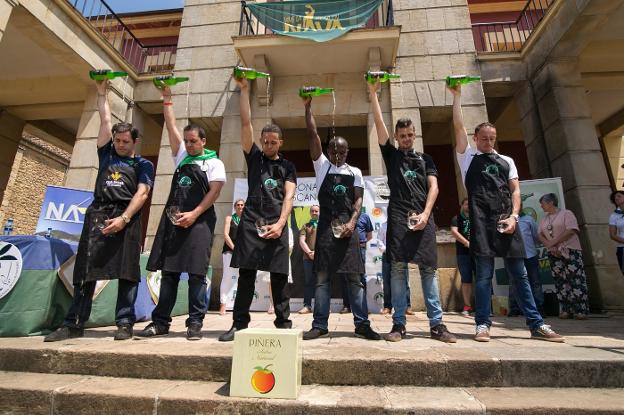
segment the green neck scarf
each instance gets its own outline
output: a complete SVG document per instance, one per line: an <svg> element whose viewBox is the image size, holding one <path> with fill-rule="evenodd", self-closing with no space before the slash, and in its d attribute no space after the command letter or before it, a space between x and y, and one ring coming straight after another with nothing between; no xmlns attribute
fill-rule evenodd
<svg viewBox="0 0 624 415"><path fill-rule="evenodd" d="M231 217L233 222L237 225L239 225L240 221L240 217L235 213L233 213Z"/></svg>
<svg viewBox="0 0 624 415"><path fill-rule="evenodd" d="M195 156L188 155L182 160L178 166L178 168L180 168L185 165L188 164L192 163L197 160L202 161L218 157L216 151L210 150L204 148L203 153L203 154Z"/></svg>
<svg viewBox="0 0 624 415"><path fill-rule="evenodd" d="M310 219L310 224L316 228L318 224L318 219Z"/></svg>

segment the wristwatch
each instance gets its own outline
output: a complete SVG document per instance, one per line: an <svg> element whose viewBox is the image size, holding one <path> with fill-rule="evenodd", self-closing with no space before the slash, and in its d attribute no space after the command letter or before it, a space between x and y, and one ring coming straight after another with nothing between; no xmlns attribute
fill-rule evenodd
<svg viewBox="0 0 624 415"><path fill-rule="evenodd" d="M121 215L122 220L127 224L130 222L130 219L125 213Z"/></svg>
<svg viewBox="0 0 624 415"><path fill-rule="evenodd" d="M519 220L519 215L517 214L513 214L509 216L513 217L516 221L517 223Z"/></svg>

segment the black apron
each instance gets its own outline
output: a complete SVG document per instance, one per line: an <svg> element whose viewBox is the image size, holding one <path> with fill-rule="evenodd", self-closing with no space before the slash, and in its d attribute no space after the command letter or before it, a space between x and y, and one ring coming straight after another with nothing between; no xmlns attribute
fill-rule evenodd
<svg viewBox="0 0 624 415"><path fill-rule="evenodd" d="M139 263L141 248L141 213L140 210L120 232L104 236L96 223L104 217L111 219L122 215L138 188L138 175L137 170L138 164L135 159L129 158L126 164L111 165L113 148L109 156L109 166L98 173L94 195L94 201L87 209L79 243L73 275L73 282L75 286L87 281L118 279L123 279L135 282L140 281L141 272Z"/></svg>
<svg viewBox="0 0 624 415"><path fill-rule="evenodd" d="M334 174L329 174L330 164L318 193L318 199L320 207L320 213L314 250L314 271L318 272L339 273L352 273L361 274L365 272L360 249L357 227L350 238L334 238L331 223L332 219L339 219L344 223L348 222L353 216L355 199L354 175Z"/></svg>
<svg viewBox="0 0 624 415"><path fill-rule="evenodd" d="M170 193L161 218L146 269L150 271L185 272L198 275L206 275L210 260L212 240L216 221L216 216L214 206L204 211L190 227L186 228L174 225L167 216L166 211L169 206L178 206L181 212L191 211L198 206L210 189L208 179L203 169L207 160L204 160L201 166L192 162L177 168L172 180Z"/></svg>
<svg viewBox="0 0 624 415"><path fill-rule="evenodd" d="M410 210L414 210L420 213L424 211L428 190L428 186L425 161L421 154L413 151L404 153L399 165L395 166L394 170L387 173L395 175L392 181L391 192L388 208L387 243L388 260L398 262L410 262L430 267L437 268L437 248L434 217L430 215L428 222L424 229L419 231L411 231L407 225L407 215Z"/></svg>
<svg viewBox="0 0 624 415"><path fill-rule="evenodd" d="M512 211L512 204L511 193L508 183L510 165L501 157L497 153L475 154L466 173L465 184L468 193L471 225L470 242L470 249L471 253L478 256L495 257L524 258L525 252L520 229L516 226L514 233L510 234L501 233L496 230L499 217L503 214L510 215Z"/></svg>
<svg viewBox="0 0 624 415"><path fill-rule="evenodd" d="M236 236L238 228L238 224L233 221L235 220L231 220L230 225L229 233L228 234L235 246L236 244ZM233 252L224 240L222 251L222 253L231 252Z"/></svg>
<svg viewBox="0 0 624 415"><path fill-rule="evenodd" d="M285 167L280 163L285 159L281 158L277 161L270 161L262 154L261 159L260 175L256 177L250 176L248 180L249 188L248 195L245 205L245 209L238 227L235 247L230 267L272 272L284 274L289 274L289 255L288 230L285 226L280 237L276 239L267 239L259 237L255 225L256 220L261 217L265 219L269 225L277 222L280 216L284 199L284 185L286 173Z"/></svg>

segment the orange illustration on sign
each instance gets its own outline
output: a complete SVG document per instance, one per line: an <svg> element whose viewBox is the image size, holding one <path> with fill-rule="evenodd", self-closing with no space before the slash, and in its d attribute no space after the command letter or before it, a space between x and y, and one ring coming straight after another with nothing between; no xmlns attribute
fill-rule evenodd
<svg viewBox="0 0 624 415"><path fill-rule="evenodd" d="M267 368L272 365L270 364L263 368L260 366L254 367L255 371L251 378L251 383L254 390L262 394L265 394L269 392L274 388L275 384L275 377L272 371Z"/></svg>

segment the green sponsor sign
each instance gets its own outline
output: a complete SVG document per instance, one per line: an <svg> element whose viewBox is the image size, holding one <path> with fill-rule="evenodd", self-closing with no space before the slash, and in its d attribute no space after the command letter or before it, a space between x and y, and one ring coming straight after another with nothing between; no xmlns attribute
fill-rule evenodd
<svg viewBox="0 0 624 415"><path fill-rule="evenodd" d="M290 1L263 3L247 3L247 6L260 22L275 33L322 42L334 39L355 28L363 27L380 6L382 0L331 0L309 1L294 0Z"/></svg>

